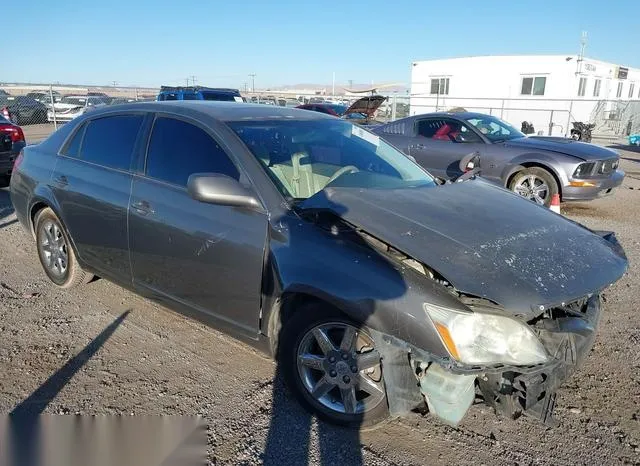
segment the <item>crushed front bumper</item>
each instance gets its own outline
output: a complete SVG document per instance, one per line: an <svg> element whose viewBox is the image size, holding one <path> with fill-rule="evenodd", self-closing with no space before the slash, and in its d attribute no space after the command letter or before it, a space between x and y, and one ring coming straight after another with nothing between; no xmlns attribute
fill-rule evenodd
<svg viewBox="0 0 640 466"><path fill-rule="evenodd" d="M548 351L553 357L551 362L536 368L520 371L516 368L481 375L477 378L479 390L487 403L495 408L496 412L515 418L523 414L532 416L547 424L554 425L552 416L555 403L555 392L564 381L572 375L593 347L601 314L601 296L592 296L587 302L582 316L563 317L543 321L543 327L535 330Z"/></svg>
<svg viewBox="0 0 640 466"><path fill-rule="evenodd" d="M499 414L515 419L522 415L533 416L548 425L554 425L553 414L556 390L578 367L592 348L602 312L600 295L594 295L586 299L581 312L568 316L542 320L532 327L551 356L550 361L544 364L533 366L462 367L450 360L441 360L394 337L374 331L374 339L384 344L377 345L381 354L390 413L394 416L401 416L427 403L430 413L453 426L458 424L476 397L481 398ZM475 396L469 396L467 388L470 382ZM452 397L451 393L460 393L460 397ZM469 380L470 376L475 377L475 382Z"/></svg>

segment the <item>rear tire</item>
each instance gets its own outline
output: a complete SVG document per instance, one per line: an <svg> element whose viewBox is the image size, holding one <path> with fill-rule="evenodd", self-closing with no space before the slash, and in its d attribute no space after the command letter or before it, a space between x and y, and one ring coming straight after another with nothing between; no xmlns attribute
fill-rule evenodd
<svg viewBox="0 0 640 466"><path fill-rule="evenodd" d="M67 232L56 214L49 208L45 208L37 213L35 220L36 243L39 259L46 274L53 283L62 288L72 288L78 285L87 283L93 279L93 275L83 270L78 263Z"/></svg>
<svg viewBox="0 0 640 466"><path fill-rule="evenodd" d="M548 207L550 205L553 195L559 194L559 187L553 175L548 171L542 168L536 167L529 167L519 172L514 175L509 185L509 189L525 198L544 206Z"/></svg>
<svg viewBox="0 0 640 466"><path fill-rule="evenodd" d="M366 328L355 323L333 308L319 303L308 303L296 311L280 333L277 360L285 381L303 407L325 421L352 428L368 427L386 420L389 415L380 357ZM317 335L318 330L328 336L331 343L329 352L320 347ZM317 362L314 368L305 361ZM323 380L329 390L320 387ZM344 338L348 330L353 337ZM346 341L353 341L352 345L347 348Z"/></svg>

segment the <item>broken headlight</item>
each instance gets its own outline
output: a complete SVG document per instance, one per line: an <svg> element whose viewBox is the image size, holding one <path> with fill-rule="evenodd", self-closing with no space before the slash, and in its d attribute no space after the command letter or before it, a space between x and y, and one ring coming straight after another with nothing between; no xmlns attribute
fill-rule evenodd
<svg viewBox="0 0 640 466"><path fill-rule="evenodd" d="M462 312L430 304L425 303L424 308L434 324L445 346L453 358L463 363L472 365L489 364L530 365L546 362L548 358L548 354L538 338L527 325L511 318L499 315L474 312Z"/></svg>

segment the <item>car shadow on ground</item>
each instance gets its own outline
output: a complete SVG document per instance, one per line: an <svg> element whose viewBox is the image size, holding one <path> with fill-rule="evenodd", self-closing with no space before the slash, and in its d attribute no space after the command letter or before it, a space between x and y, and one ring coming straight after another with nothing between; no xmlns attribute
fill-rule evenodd
<svg viewBox="0 0 640 466"><path fill-rule="evenodd" d="M613 144L606 146L609 148L616 150L624 150L622 151L632 152L640 154L640 146L629 145L617 144ZM624 157L622 157L623 159L631 161L640 163L640 159L636 159Z"/></svg>
<svg viewBox="0 0 640 466"><path fill-rule="evenodd" d="M43 383L28 397L17 405L9 414L11 424L10 437L8 442L15 460L14 464L28 465L33 464L41 464L35 460L42 445L39 445L38 422L39 416L74 376L86 363L105 343L126 318L131 311L127 310L119 316L77 354Z"/></svg>

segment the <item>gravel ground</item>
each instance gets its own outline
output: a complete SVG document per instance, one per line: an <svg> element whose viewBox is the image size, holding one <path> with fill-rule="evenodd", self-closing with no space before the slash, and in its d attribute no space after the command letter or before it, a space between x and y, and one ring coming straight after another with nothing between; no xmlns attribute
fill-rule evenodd
<svg viewBox="0 0 640 466"><path fill-rule="evenodd" d="M324 425L307 416L277 380L274 363L226 335L148 302L102 279L70 291L58 290L47 282L38 262L33 243L14 218L7 190L0 190L0 414L18 410L59 414L201 414L209 425L209 458L212 464L326 464L408 465L419 464L533 464L540 465L591 464L640 464L640 352L639 280L640 238L640 153L624 151L622 165L628 177L613 196L588 203L562 205L564 214L592 228L614 230L625 248L631 264L628 274L606 292L606 309L594 350L582 368L559 391L556 414L560 426L551 430L526 417L515 421L499 418L483 405L473 406L457 430L417 414L388 422L374 430L355 432Z"/></svg>

